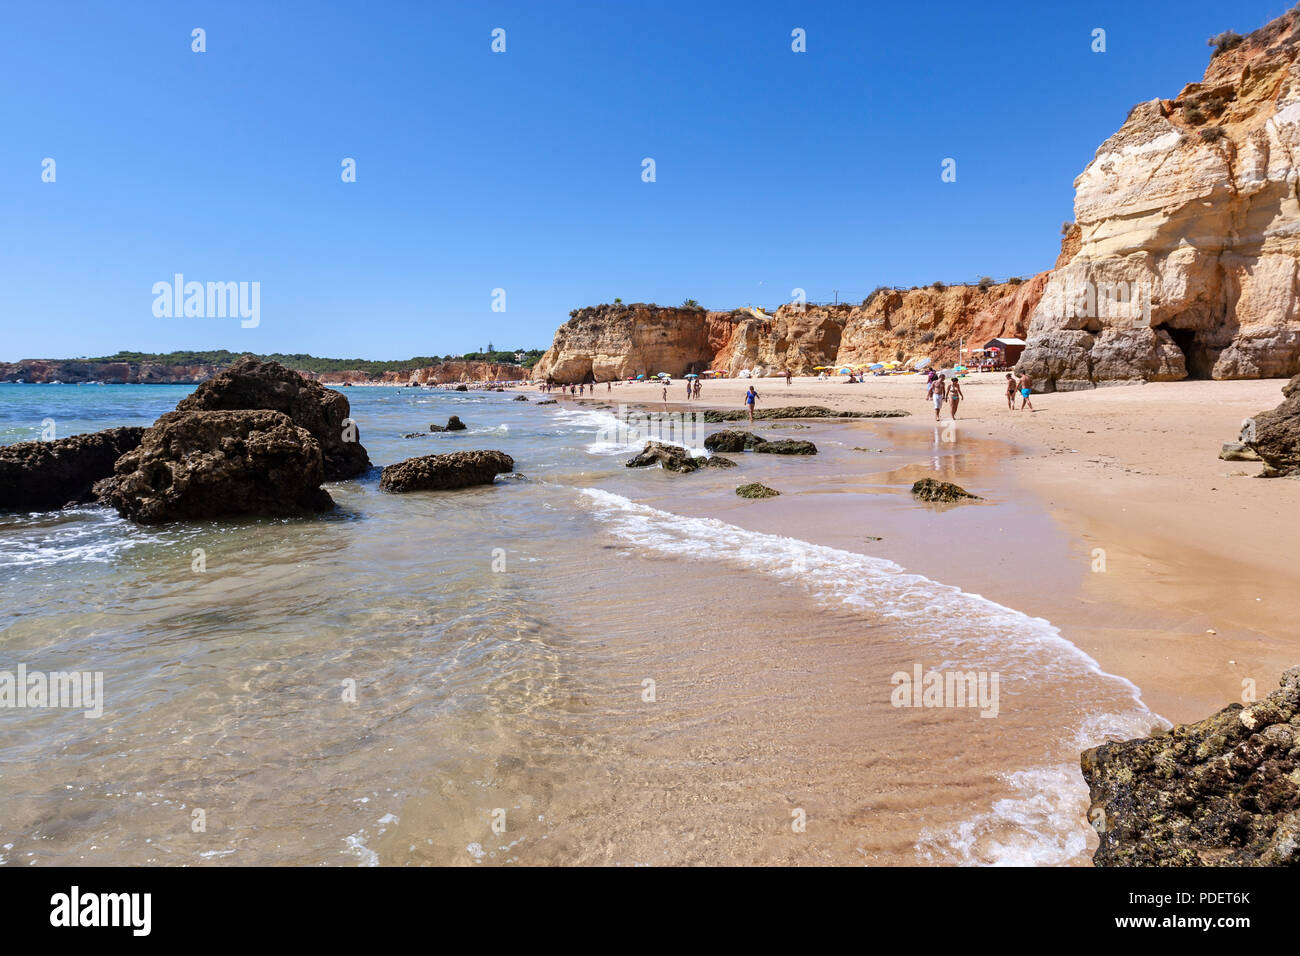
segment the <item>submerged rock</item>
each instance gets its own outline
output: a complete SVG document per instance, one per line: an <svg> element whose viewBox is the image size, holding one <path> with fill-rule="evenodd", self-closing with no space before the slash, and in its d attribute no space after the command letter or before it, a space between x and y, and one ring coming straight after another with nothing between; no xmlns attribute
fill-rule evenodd
<svg viewBox="0 0 1300 956"><path fill-rule="evenodd" d="M724 452L735 453L754 448L767 440L749 431L726 429L714 433L706 437L704 441L704 447L711 452Z"/></svg>
<svg viewBox="0 0 1300 956"><path fill-rule="evenodd" d="M0 448L0 510L45 510L93 500L92 487L94 483L113 474L114 465L119 458L139 445L145 429L141 427L122 427L55 440L22 442Z"/></svg>
<svg viewBox="0 0 1300 956"><path fill-rule="evenodd" d="M911 494L922 500L932 502L951 502L966 499L981 500L979 496L970 493L954 484L929 478L916 481L911 488Z"/></svg>
<svg viewBox="0 0 1300 956"><path fill-rule="evenodd" d="M1300 865L1300 670L1299 666L1284 673L1280 689L1247 706L1234 703L1210 717L1151 737L1103 744L1081 754L1081 768L1092 798L1089 816L1101 839L1092 861L1099 866L1193 866Z"/></svg>
<svg viewBox="0 0 1300 956"><path fill-rule="evenodd" d="M525 402L530 401L526 395L516 395L513 400L517 402Z"/></svg>
<svg viewBox="0 0 1300 956"><path fill-rule="evenodd" d="M815 444L809 441L785 439L765 441L755 447L754 451L758 453L788 455L814 455L818 453Z"/></svg>
<svg viewBox="0 0 1300 956"><path fill-rule="evenodd" d="M754 414L755 420L773 420L803 418L837 418L844 419L905 417L911 413L903 410L876 410L863 412L845 411L835 411L822 406L784 406L756 410ZM727 411L707 410L703 412L703 420L708 423L718 423L734 421L748 420L748 413L744 410L731 410Z"/></svg>
<svg viewBox="0 0 1300 956"><path fill-rule="evenodd" d="M553 405L557 404L557 400L552 399L548 399L535 403L540 406L543 405Z"/></svg>
<svg viewBox="0 0 1300 956"><path fill-rule="evenodd" d="M736 492L739 497L754 499L767 498L779 496L780 492L759 483L753 482L737 487Z"/></svg>
<svg viewBox="0 0 1300 956"><path fill-rule="evenodd" d="M97 497L131 521L146 524L234 515L277 515L308 511L324 511L334 507L331 498L319 485L325 480L321 447L308 430L296 425L289 416L279 411L241 410L237 411L176 411L165 414L143 434L140 445L117 460L113 475L98 482L93 489Z"/></svg>
<svg viewBox="0 0 1300 956"><path fill-rule="evenodd" d="M1253 418L1253 436L1246 442L1266 464L1263 477L1279 477L1300 475L1300 375L1296 375L1283 388L1284 401L1272 410L1261 413Z"/></svg>
<svg viewBox="0 0 1300 956"><path fill-rule="evenodd" d="M329 389L276 362L245 357L204 383L176 405L176 412L267 410L286 414L294 424L307 430L318 443L323 460L325 481L353 478L371 468L366 450L361 444L357 426L350 419L350 404L342 393Z"/></svg>
<svg viewBox="0 0 1300 956"><path fill-rule="evenodd" d="M455 415L451 415L448 420L445 431L457 431L466 430L467 426L463 423L459 417Z"/></svg>
<svg viewBox="0 0 1300 956"><path fill-rule="evenodd" d="M736 467L736 462L719 454L715 454L708 456L698 456L693 459L701 467L726 468Z"/></svg>
<svg viewBox="0 0 1300 956"><path fill-rule="evenodd" d="M504 452L493 450L475 450L417 457L383 468L379 487L388 492L403 492L423 490L448 490L493 483L497 474L513 472L513 458Z"/></svg>

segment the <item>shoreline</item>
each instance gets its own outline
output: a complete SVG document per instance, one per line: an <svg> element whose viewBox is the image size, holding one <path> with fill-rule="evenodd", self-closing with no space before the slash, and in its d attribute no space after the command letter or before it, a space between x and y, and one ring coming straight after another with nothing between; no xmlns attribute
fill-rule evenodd
<svg viewBox="0 0 1300 956"><path fill-rule="evenodd" d="M968 472L994 489L994 498L1017 504L1012 541L961 506L956 520L922 522L919 533L939 535L945 547L890 546L891 533L877 552L838 539L836 545L888 557L911 570L1048 620L1106 671L1136 683L1150 709L1175 723L1198 720L1241 698L1247 687L1259 698L1276 687L1283 670L1300 662L1300 640L1285 637L1300 608L1289 567L1288 540L1300 527L1300 481L1257 479L1260 463L1219 461L1218 445L1235 437L1242 419L1280 403L1283 380L1187 381L1035 395L1035 412L1007 411L1000 374L968 376L953 443L970 462L952 481ZM760 408L813 403L841 411L899 408L912 412L906 419L848 420L848 424L904 438L915 461L926 461L927 444L942 450L945 429L936 430L919 376L898 376L847 386L841 381L726 380L706 383L700 402L662 401L656 385L625 384L579 399L559 399L580 406L612 401L652 409L683 411L736 407L750 383L760 391ZM817 522L815 508L798 508L798 495L774 501L797 514L800 533L811 530L831 544L838 518ZM1051 528L1031 518L1036 510L1051 517ZM918 508L912 508L911 534L917 533ZM771 429L775 422L755 422L755 430ZM725 389L736 405L716 400ZM806 421L819 427L847 423Z"/></svg>

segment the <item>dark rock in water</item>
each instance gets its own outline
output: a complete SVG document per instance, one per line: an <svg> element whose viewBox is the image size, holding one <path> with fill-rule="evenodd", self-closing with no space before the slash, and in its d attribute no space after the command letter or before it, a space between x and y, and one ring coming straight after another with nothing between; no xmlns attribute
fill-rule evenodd
<svg viewBox="0 0 1300 956"><path fill-rule="evenodd" d="M756 410L754 414L755 420L770 420L808 418L831 418L844 419L905 417L911 413L903 410L877 410L865 412L843 411L836 411L820 406L786 406ZM746 410L731 410L727 411L707 410L703 413L704 422L715 423L748 420L748 415Z"/></svg>
<svg viewBox="0 0 1300 956"><path fill-rule="evenodd" d="M658 464L666 470L682 473L694 472L703 467L714 468L728 468L736 466L736 462L719 455L693 457L688 450L680 446L665 444L649 440L641 452L625 463L626 467L646 467Z"/></svg>
<svg viewBox="0 0 1300 956"><path fill-rule="evenodd" d="M325 478L320 446L311 433L280 411L170 411L144 432L140 445L117 460L113 475L95 484L95 494L125 517L143 525L233 515L279 515L307 511L324 511L334 507L331 498L320 486Z"/></svg>
<svg viewBox="0 0 1300 956"><path fill-rule="evenodd" d="M1100 866L1300 866L1300 666L1285 672L1280 689L1247 706L1235 703L1208 718L1151 737L1100 745L1081 754L1081 768L1092 798L1089 816L1101 839L1092 861Z"/></svg>
<svg viewBox="0 0 1300 956"><path fill-rule="evenodd" d="M445 431L455 431L466 430L467 426L455 415L449 417Z"/></svg>
<svg viewBox="0 0 1300 956"><path fill-rule="evenodd" d="M530 401L526 395L517 395L513 400L517 402L525 402Z"/></svg>
<svg viewBox="0 0 1300 956"><path fill-rule="evenodd" d="M977 496L970 493L954 484L930 478L926 478L915 482L911 489L911 493L922 500L932 502L951 502L965 499L982 500Z"/></svg>
<svg viewBox="0 0 1300 956"><path fill-rule="evenodd" d="M342 393L329 389L274 361L263 361L245 357L204 383L176 405L177 412L255 410L277 411L289 416L295 424L307 430L320 445L326 481L348 479L363 473L371 467L367 452L361 444L357 426L351 421L349 401Z"/></svg>
<svg viewBox="0 0 1300 956"><path fill-rule="evenodd" d="M445 426L434 424L430 424L429 429L429 433L440 433L445 432L448 430Z"/></svg>
<svg viewBox="0 0 1300 956"><path fill-rule="evenodd" d="M1300 374L1291 379L1283 389L1285 400L1275 408L1254 417L1253 437L1248 437L1247 443L1265 463L1262 477L1280 477L1300 475Z"/></svg>
<svg viewBox="0 0 1300 956"><path fill-rule="evenodd" d="M537 405L553 405L557 404L557 400L551 399L536 402Z"/></svg>
<svg viewBox="0 0 1300 956"><path fill-rule="evenodd" d="M760 442L754 449L755 453L790 455L817 455L817 449L814 443L808 441L785 439Z"/></svg>
<svg viewBox="0 0 1300 956"><path fill-rule="evenodd" d="M461 384L456 386L454 390L460 392L464 392L468 391L467 385Z"/></svg>
<svg viewBox="0 0 1300 956"><path fill-rule="evenodd" d="M383 468L379 487L388 492L403 492L423 490L448 490L493 483L496 475L513 471L513 459L503 452L492 450L460 451L447 454L417 457Z"/></svg>
<svg viewBox="0 0 1300 956"><path fill-rule="evenodd" d="M759 483L749 483L739 486L736 490L736 494L741 497L755 499L779 496L780 492Z"/></svg>
<svg viewBox="0 0 1300 956"><path fill-rule="evenodd" d="M704 447L712 452L722 452L735 453L754 448L767 440L750 432L738 430L726 429L714 433L706 437L704 441Z"/></svg>
<svg viewBox="0 0 1300 956"><path fill-rule="evenodd" d="M122 427L49 441L26 441L0 448L0 510L45 510L93 500L92 487L94 483L113 474L114 465L119 458L139 445L145 429L141 427Z"/></svg>
<svg viewBox="0 0 1300 956"><path fill-rule="evenodd" d="M1261 461L1258 455L1248 444L1241 442L1227 442L1222 444L1221 451L1218 457L1226 461Z"/></svg>
<svg viewBox="0 0 1300 956"><path fill-rule="evenodd" d="M407 439L427 437L429 433L425 432L423 433L405 433L400 437Z"/></svg>
<svg viewBox="0 0 1300 956"><path fill-rule="evenodd" d="M659 442L649 441L641 452L625 463L627 467L647 467L657 464L670 471L685 473L696 471L700 466L699 460L693 458L687 450L680 446L663 444Z"/></svg>

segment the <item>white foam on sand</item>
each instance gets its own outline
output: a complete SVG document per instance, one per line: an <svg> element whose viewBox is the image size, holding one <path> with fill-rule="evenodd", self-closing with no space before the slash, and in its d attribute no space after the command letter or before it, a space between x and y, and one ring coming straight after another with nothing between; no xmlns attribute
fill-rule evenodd
<svg viewBox="0 0 1300 956"><path fill-rule="evenodd" d="M715 519L674 515L599 489L581 489L591 508L617 537L646 549L678 557L721 562L760 572L806 590L817 600L857 608L890 622L898 635L920 634L965 667L1000 672L1004 680L1033 681L1038 674L1059 681L1085 681L1098 683L1117 704L1117 710L1082 718L1077 728L1062 728L1073 754L1103 741L1138 736L1166 723L1146 707L1135 684L1104 671L1094 659L1062 636L1052 623L910 572L891 561L781 536L750 531ZM968 864L1055 864L1078 858L1086 849L1088 796L1076 761L1005 773L1008 795L946 833L924 833L916 848L921 859Z"/></svg>

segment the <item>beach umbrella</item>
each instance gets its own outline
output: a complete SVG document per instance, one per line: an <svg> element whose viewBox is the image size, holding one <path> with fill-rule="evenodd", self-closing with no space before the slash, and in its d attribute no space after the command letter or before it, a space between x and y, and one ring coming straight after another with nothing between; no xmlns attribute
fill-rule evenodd
<svg viewBox="0 0 1300 956"><path fill-rule="evenodd" d="M915 363L914 367L918 369L924 368L931 363L931 359L929 357L920 359Z"/></svg>
<svg viewBox="0 0 1300 956"><path fill-rule="evenodd" d="M684 377L689 378L697 378L700 376L694 373L689 373Z"/></svg>
<svg viewBox="0 0 1300 956"><path fill-rule="evenodd" d="M645 376L644 374L639 374L636 376L636 380L642 380L646 377Z"/></svg>
<svg viewBox="0 0 1300 956"><path fill-rule="evenodd" d="M839 369L839 374L850 374L852 370L850 367L846 366Z"/></svg>
<svg viewBox="0 0 1300 956"><path fill-rule="evenodd" d="M884 365L881 363L875 363L868 367L872 370L879 370L884 368Z"/></svg>

